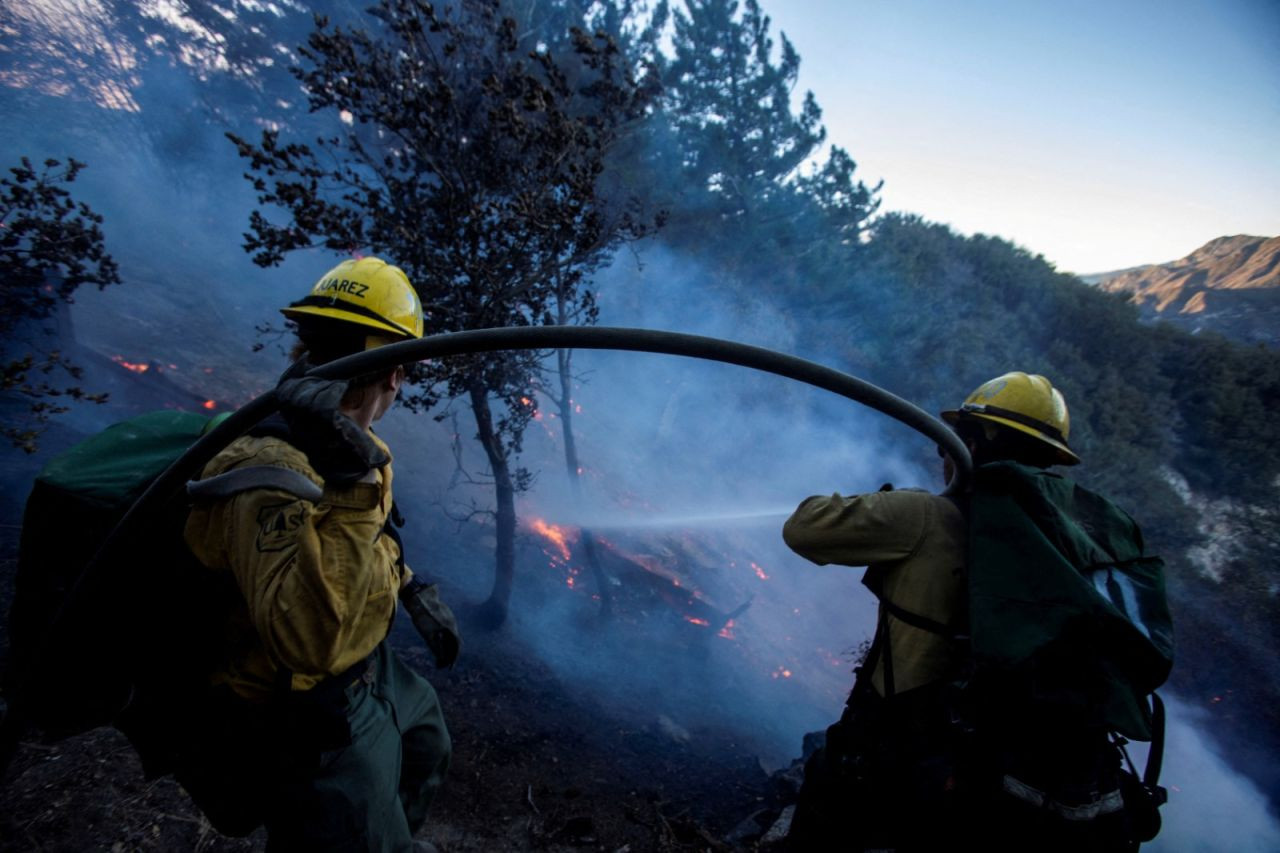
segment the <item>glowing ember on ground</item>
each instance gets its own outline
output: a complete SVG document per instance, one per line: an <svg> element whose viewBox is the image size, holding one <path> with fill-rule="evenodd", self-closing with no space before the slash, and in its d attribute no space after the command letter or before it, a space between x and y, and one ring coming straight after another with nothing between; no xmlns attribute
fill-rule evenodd
<svg viewBox="0 0 1280 853"><path fill-rule="evenodd" d="M544 520L535 518L529 523L530 529L554 543L558 548L564 560L568 561L571 557L571 553L567 543L567 535L565 529L556 525L549 524Z"/></svg>
<svg viewBox="0 0 1280 853"><path fill-rule="evenodd" d="M757 563L751 562L750 564L758 578L762 580L769 580L769 577Z"/></svg>
<svg viewBox="0 0 1280 853"><path fill-rule="evenodd" d="M707 620L685 615L684 619L692 624L706 627L710 624Z"/></svg>
<svg viewBox="0 0 1280 853"><path fill-rule="evenodd" d="M792 671L783 666L779 666L772 674L773 679L784 678L792 678Z"/></svg>
<svg viewBox="0 0 1280 853"><path fill-rule="evenodd" d="M735 623L733 619L729 619L716 636L726 639L736 639L732 631Z"/></svg>
<svg viewBox="0 0 1280 853"><path fill-rule="evenodd" d="M121 356L117 355L112 357L112 361L133 372L141 374L149 370L151 365L148 363L134 363L127 361Z"/></svg>
<svg viewBox="0 0 1280 853"><path fill-rule="evenodd" d="M216 406L216 401L210 399L205 401L202 405L206 410L213 410Z"/></svg>
<svg viewBox="0 0 1280 853"><path fill-rule="evenodd" d="M835 667L843 667L847 663L837 655L821 647L817 651L818 655L829 665Z"/></svg>

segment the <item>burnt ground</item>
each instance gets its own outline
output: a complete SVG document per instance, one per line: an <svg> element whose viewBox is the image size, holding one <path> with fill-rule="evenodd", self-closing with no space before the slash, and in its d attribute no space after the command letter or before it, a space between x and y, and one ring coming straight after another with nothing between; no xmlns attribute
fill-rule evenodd
<svg viewBox="0 0 1280 853"><path fill-rule="evenodd" d="M777 813L770 782L754 753L727 733L707 730L682 731L653 715L610 708L570 695L547 670L518 656L497 654L495 642L477 662L452 672L430 674L443 700L456 748L448 782L423 834L443 851L565 851L572 850L687 851L750 849L763 828L748 820L732 842L735 829L757 812L765 823ZM265 840L262 830L245 839L226 838L213 830L178 784L170 778L147 781L127 740L105 727L52 745L30 738L23 743L0 788L0 850L261 850ZM425 652L407 648L401 654L416 666L425 666Z"/></svg>

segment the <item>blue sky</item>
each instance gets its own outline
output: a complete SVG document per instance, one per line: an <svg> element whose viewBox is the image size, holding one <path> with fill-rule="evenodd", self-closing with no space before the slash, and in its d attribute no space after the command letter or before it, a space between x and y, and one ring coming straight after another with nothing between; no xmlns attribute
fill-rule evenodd
<svg viewBox="0 0 1280 853"><path fill-rule="evenodd" d="M1280 236L1280 0L1061 0L965 0L760 0L776 34L784 31L802 56L799 91L812 90L823 110L830 141L849 150L867 183L884 178L883 210L909 210L967 233L983 232L1012 239L1069 272L1090 273L1179 258L1216 236L1243 233Z"/></svg>

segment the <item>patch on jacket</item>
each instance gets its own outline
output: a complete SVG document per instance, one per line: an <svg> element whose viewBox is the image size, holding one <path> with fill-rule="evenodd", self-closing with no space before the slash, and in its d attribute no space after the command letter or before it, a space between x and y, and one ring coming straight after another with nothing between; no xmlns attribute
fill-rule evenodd
<svg viewBox="0 0 1280 853"><path fill-rule="evenodd" d="M302 524L303 506L301 501L292 501L287 503L273 504L262 507L259 511L257 517L259 528L256 544L257 550L261 553L285 550L295 542L294 533Z"/></svg>

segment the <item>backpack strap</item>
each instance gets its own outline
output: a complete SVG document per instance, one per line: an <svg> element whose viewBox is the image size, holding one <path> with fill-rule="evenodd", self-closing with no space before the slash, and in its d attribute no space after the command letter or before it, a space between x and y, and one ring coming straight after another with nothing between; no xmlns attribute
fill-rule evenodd
<svg viewBox="0 0 1280 853"><path fill-rule="evenodd" d="M1157 693L1150 694L1152 705L1151 740L1144 772L1140 778L1125 748L1128 740L1114 731L1110 733L1111 741L1121 754L1132 778L1140 780L1141 786L1147 793L1154 807L1163 806L1168 800L1167 790L1158 784L1163 762L1166 716L1164 703Z"/></svg>
<svg viewBox="0 0 1280 853"><path fill-rule="evenodd" d="M891 641L889 631L889 625L885 609L881 610L876 637L873 641L873 646L880 644L880 656L882 664L882 675L885 699L892 699L896 694Z"/></svg>
<svg viewBox="0 0 1280 853"><path fill-rule="evenodd" d="M273 465L258 465L233 469L210 478L188 482L186 488L189 497L197 501L208 501L222 499L250 490L266 488L278 489L314 503L320 500L323 493L322 487L300 472Z"/></svg>
<svg viewBox="0 0 1280 853"><path fill-rule="evenodd" d="M1164 790L1159 788L1158 783L1162 768L1165 734L1165 728L1166 716L1164 703L1157 693L1152 692L1152 738L1147 761L1143 776L1143 784L1151 790Z"/></svg>
<svg viewBox="0 0 1280 853"><path fill-rule="evenodd" d="M888 613L903 622L916 628L940 635L950 640L964 640L968 638L966 634L959 632L944 624L907 610L885 598L881 598L880 603Z"/></svg>

